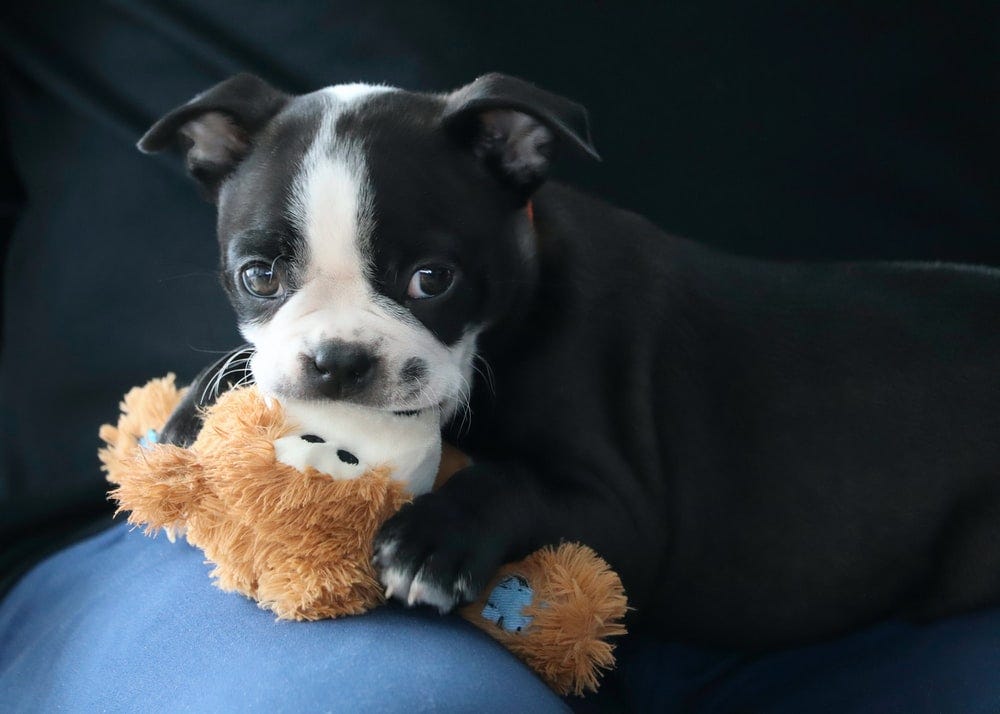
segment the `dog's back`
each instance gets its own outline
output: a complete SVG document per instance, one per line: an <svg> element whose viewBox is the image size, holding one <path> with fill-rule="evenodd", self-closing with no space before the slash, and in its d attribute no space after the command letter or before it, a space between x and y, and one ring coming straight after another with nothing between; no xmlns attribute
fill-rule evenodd
<svg viewBox="0 0 1000 714"><path fill-rule="evenodd" d="M536 213L544 250L538 299L515 331L482 343L492 380L476 386L471 433L455 437L495 458L504 450L522 450L553 470L568 460L584 480L592 478L622 510L635 544L621 568L651 590L634 589L646 615L675 635L743 644L770 645L836 633L893 613L934 615L985 605L1000 597L1000 518L1000 369L1000 270L945 264L779 264L732 256L663 234L644 220L554 184L538 193ZM620 533L587 533L596 542L616 540Z"/></svg>

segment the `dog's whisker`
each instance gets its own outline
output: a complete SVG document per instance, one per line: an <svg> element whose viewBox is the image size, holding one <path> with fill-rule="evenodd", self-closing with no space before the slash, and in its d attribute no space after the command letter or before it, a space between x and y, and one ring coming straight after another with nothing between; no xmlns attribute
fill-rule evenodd
<svg viewBox="0 0 1000 714"><path fill-rule="evenodd" d="M248 383L248 378L251 374L250 365L256 350L243 349L232 353L219 367L205 385L200 396L200 403L205 404L218 398L224 387L224 382L229 376L241 375L237 381L228 383L230 387Z"/></svg>
<svg viewBox="0 0 1000 714"><path fill-rule="evenodd" d="M202 354L215 354L222 355L227 354L232 350L218 350L196 347L188 343L187 348L195 352Z"/></svg>
<svg viewBox="0 0 1000 714"><path fill-rule="evenodd" d="M492 368L486 359L478 354L474 354L471 366L483 379L492 395L496 396L495 376ZM477 366L476 361L481 363L482 367Z"/></svg>
<svg viewBox="0 0 1000 714"><path fill-rule="evenodd" d="M472 410L471 405L471 393L472 387L470 381L460 374L459 378L461 381L455 396L457 404L456 409L456 413L461 412L461 418L457 432L460 436L466 434L471 427Z"/></svg>

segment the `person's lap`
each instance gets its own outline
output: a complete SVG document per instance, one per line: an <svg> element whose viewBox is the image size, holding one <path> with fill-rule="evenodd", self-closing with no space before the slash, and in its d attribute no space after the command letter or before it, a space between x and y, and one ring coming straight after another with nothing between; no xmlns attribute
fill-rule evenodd
<svg viewBox="0 0 1000 714"><path fill-rule="evenodd" d="M191 710L332 711L396 710L557 711L565 707L537 678L492 640L457 618L385 607L361 617L311 623L279 622L246 599L211 587L200 551L117 526L54 556L27 575L0 605L0 710ZM582 710L626 707L644 711L906 711L996 711L1000 705L1000 618L999 609L924 626L887 623L836 641L754 658L647 640L628 640L619 649L621 665L597 697L570 703Z"/></svg>
<svg viewBox="0 0 1000 714"><path fill-rule="evenodd" d="M140 532L117 526L62 552L35 568L0 603L0 710L5 711L318 711L564 711L564 705L542 682L492 640L461 619L383 607L364 616L308 623L280 621L242 596L224 593L211 586L202 553L182 542L172 544L165 538L148 539Z"/></svg>

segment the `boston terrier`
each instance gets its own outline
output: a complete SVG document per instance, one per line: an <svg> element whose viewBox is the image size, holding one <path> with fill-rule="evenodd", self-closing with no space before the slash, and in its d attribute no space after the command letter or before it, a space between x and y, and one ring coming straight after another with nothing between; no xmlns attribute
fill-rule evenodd
<svg viewBox="0 0 1000 714"><path fill-rule="evenodd" d="M138 144L145 153L179 148L196 183L217 205L222 281L248 345L202 372L167 428L166 440L188 444L199 427L199 410L230 384L251 379L272 395L302 400L343 400L406 415L437 411L447 438L470 454L474 462L437 492L421 496L386 523L376 541L374 561L390 595L406 603L448 609L475 597L500 564L562 540L583 541L604 556L622 577L638 624L659 636L759 649L835 635L888 616L935 617L1000 603L1000 270L948 264L810 264L769 262L730 255L665 233L643 218L545 178L559 150L597 158L583 107L519 79L492 73L449 93L417 93L386 86L345 84L294 97L244 73L216 85L160 118Z"/></svg>

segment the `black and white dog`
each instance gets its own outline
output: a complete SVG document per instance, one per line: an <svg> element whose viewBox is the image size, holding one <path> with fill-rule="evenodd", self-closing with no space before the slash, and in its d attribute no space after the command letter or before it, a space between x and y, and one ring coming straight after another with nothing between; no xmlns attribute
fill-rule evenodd
<svg viewBox="0 0 1000 714"><path fill-rule="evenodd" d="M447 435L476 460L437 493L420 497L386 524L377 540L376 563L394 597L447 609L474 596L500 563L564 538L591 544L619 571L643 625L667 636L759 648L832 635L894 613L926 618L1000 602L1000 272L975 267L911 264L774 264L727 255L668 235L638 216L545 180L557 147L595 156L583 107L517 79L492 73L446 95L354 84L292 97L249 75L233 76L162 117L139 143L146 152L180 147L193 175L217 204L223 281L252 350L252 378L274 394L303 399L340 399L403 413L440 408ZM210 400L225 370L224 361L206 371L170 423L168 438L185 443L198 428L198 402Z"/></svg>

